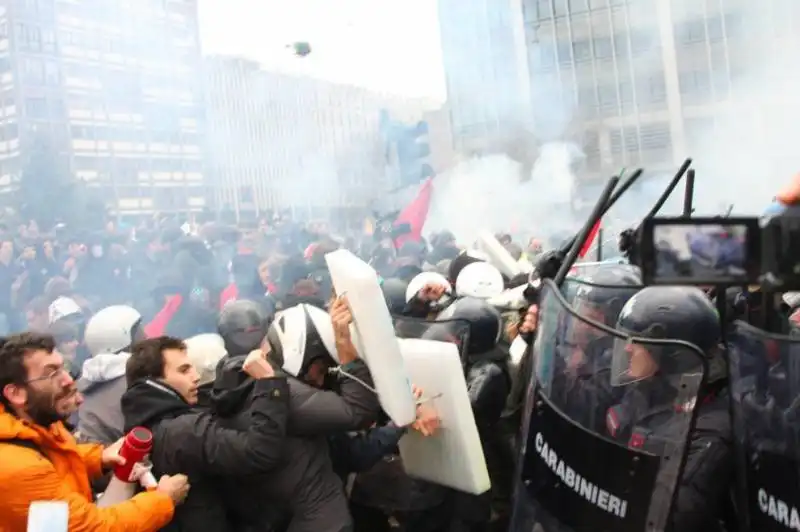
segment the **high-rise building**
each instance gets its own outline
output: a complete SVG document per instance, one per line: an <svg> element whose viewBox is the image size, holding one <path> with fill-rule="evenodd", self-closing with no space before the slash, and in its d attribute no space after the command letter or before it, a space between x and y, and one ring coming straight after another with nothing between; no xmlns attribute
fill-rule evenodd
<svg viewBox="0 0 800 532"><path fill-rule="evenodd" d="M719 129L734 114L736 124L742 124L742 115L751 114L755 126L761 105L748 105L746 94L759 64L769 64L777 50L798 50L793 24L800 21L800 4L791 0L771 0L762 4L740 0L521 0L529 60L531 85L556 84L563 100L573 109L587 160L586 176L606 176L625 166L672 167L689 155L701 158L703 153L690 153L713 135L715 123Z"/></svg>
<svg viewBox="0 0 800 532"><path fill-rule="evenodd" d="M508 137L511 130L525 122L522 110L526 104L524 63L525 51L519 10L510 0L438 0L443 63L454 146L460 152L483 151L486 147Z"/></svg>
<svg viewBox="0 0 800 532"><path fill-rule="evenodd" d="M435 107L434 103L418 99L409 99L307 77L265 71L255 62L233 57L211 57L206 60L206 93L208 125L209 184L212 188L217 208L231 208L240 217L253 217L264 211L290 208L299 216L306 218L323 218L349 216L356 211L361 212L390 188L384 143L380 130L381 111L385 109L396 119L409 122L421 120L426 110Z"/></svg>
<svg viewBox="0 0 800 532"><path fill-rule="evenodd" d="M20 177L32 145L44 134L59 158L58 164L67 164L72 175L99 189L111 209L122 215L144 215L155 211L177 212L202 209L205 199L201 148L203 113L196 0L4 0L0 5L0 84L2 88L0 158L0 187L11 190Z"/></svg>
<svg viewBox="0 0 800 532"><path fill-rule="evenodd" d="M439 0L444 62L456 146L466 146L470 137L491 134L488 124L502 122L494 111L512 103L539 141L561 136L583 147L586 166L579 171L581 178L605 177L624 167L642 165L652 170L673 168L687 156L703 157L694 151L734 123L742 130L748 116L758 141L781 142L769 136L769 126L790 108L800 106L798 98L752 98L760 69L764 71L763 84L772 83L775 71L791 69L799 54L797 26L800 21L800 2L785 0L750 2L743 0L516 0L489 2L482 0ZM464 91L479 91L485 100L464 105ZM505 99L507 94L514 95L513 73L523 102ZM785 96L797 93L795 84L778 90ZM500 77L514 63L517 70ZM789 114L800 119L800 110Z"/></svg>

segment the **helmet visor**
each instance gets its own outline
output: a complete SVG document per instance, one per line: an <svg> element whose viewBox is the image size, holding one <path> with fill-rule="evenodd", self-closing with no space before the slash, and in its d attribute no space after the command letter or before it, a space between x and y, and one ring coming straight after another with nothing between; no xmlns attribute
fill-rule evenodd
<svg viewBox="0 0 800 532"><path fill-rule="evenodd" d="M662 347L638 343L629 339L623 339L615 338L613 347L610 380L612 386L617 387L624 386L647 379L655 374L659 369L659 357Z"/></svg>

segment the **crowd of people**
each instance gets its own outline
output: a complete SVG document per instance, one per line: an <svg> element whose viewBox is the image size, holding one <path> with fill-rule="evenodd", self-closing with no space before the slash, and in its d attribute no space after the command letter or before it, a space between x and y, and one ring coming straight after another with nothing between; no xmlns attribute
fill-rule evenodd
<svg viewBox="0 0 800 532"><path fill-rule="evenodd" d="M5 233L0 250L5 271L2 314L6 333L0 351L0 478L0 530L23 530L31 501L62 500L69 502L70 530L244 530L263 531L426 530L475 529L493 521L491 496L474 497L406 476L398 457L397 442L410 429L426 435L436 432L438 417L432 405L419 403L417 420L409 427L395 427L382 411L368 370L350 338L351 317L346 298L335 295L324 255L345 246L372 264L381 276L388 307L397 315L428 317L427 302L443 297L445 286L425 282L410 301L406 294L410 282L421 273L441 271L453 278L475 259L463 254L450 233L435 234L430 243L410 241L400 245L379 235L342 238L329 234L324 224L299 224L279 220L244 229L212 223L191 230L167 223L160 227L119 230L112 222L102 231L73 235L63 226L44 234L34 222ZM469 339L466 379L475 383L476 418L482 437L494 440L510 381L503 360L508 347L499 345L500 314L484 301L465 301L451 305L451 318L471 319L476 331ZM123 436L134 427L148 427L155 439L150 459L159 484L118 505L99 505ZM522 252L501 235L511 251L522 260ZM508 492L510 463L502 467ZM496 453L511 461L511 449Z"/></svg>
<svg viewBox="0 0 800 532"><path fill-rule="evenodd" d="M798 310L796 294L787 293L776 307L756 290L665 286L643 287L639 267L614 261L582 269L553 296L540 286L539 304L531 294L530 263L553 266L566 258L562 250L543 251L534 239L525 251L506 234L495 237L519 268L517 275L504 275L490 258L443 232L421 239L382 233L347 239L330 234L325 225L275 220L247 229L211 223L195 228L173 224L120 231L113 225L81 237L61 227L45 235L32 223L4 233L0 251L4 274L2 318L5 329L0 352L0 530L24 531L31 502L55 500L69 504L69 531L226 530L252 532L381 532L520 532L580 529L597 509L577 510L599 488L565 507L563 487L578 478L540 438L531 440L519 428L549 409L583 429L587 452L598 441L615 441L634 456L664 457L650 473L671 482L653 484L646 509L628 510L627 501L603 491L602 518L633 519L641 513L654 530L735 531L741 508L734 507L734 431L729 409L732 387L723 332L771 311L771 333L792 333ZM417 418L407 426L395 426L383 410L367 363L355 340L347 294L336 294L324 256L345 247L375 268L397 336L456 343L463 361L463 376L491 482L491 490L476 496L407 475L397 445L410 430L429 437L442 430L434 402L424 400L425 390L414 387ZM124 435L143 427L154 435L149 460L156 483L121 502L103 501ZM535 350L515 351L514 343L530 344L537 332ZM713 303L722 299L728 310L723 322ZM615 463L611 456L590 466L601 469ZM619 341L634 336L645 343ZM561 494L547 500L547 489Z"/></svg>

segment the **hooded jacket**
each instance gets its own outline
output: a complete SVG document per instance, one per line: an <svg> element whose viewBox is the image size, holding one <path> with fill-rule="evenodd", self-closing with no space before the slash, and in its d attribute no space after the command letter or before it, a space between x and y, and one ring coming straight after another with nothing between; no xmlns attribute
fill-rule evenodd
<svg viewBox="0 0 800 532"><path fill-rule="evenodd" d="M173 522L165 530L195 531L206 530L221 532L238 529L230 524L220 488L220 481L226 478L238 479L267 472L282 463L289 391L286 378L269 378L256 381L253 387L253 402L243 415L247 425L238 430L223 427L211 414L188 405L176 390L161 382L145 380L134 383L124 394L121 402L125 423L125 432L136 426L149 428L153 434L153 448L151 454L154 475L158 478L162 475L187 474L192 487L185 502L177 508Z"/></svg>
<svg viewBox="0 0 800 532"><path fill-rule="evenodd" d="M78 390L84 395L84 401L79 410L78 430L81 440L106 444L114 443L123 436L124 420L120 405L121 398L127 388L125 376L126 363L130 356L127 352L117 354L99 354L84 362L81 377L77 382Z"/></svg>
<svg viewBox="0 0 800 532"><path fill-rule="evenodd" d="M281 513L291 514L287 532L344 532L352 525L341 478L336 473L332 463L326 436L364 428L372 424L379 412L379 403L374 393L355 381L349 379L341 381L340 394L311 387L292 377L288 381L290 393L288 430L290 434L286 446L286 460L282 468L262 478L240 479L227 483L224 492L231 501L225 503L230 507L236 506L235 514L242 520L241 529L250 526L257 530L268 530L266 521ZM239 371L245 356L228 358L219 368L212 399L212 409L232 427L243 427L247 422L243 416L251 399L254 382ZM366 365L356 361L348 371L371 386L372 380ZM266 501L274 502L277 507L274 512L264 512L264 505Z"/></svg>
<svg viewBox="0 0 800 532"><path fill-rule="evenodd" d="M69 508L69 532L93 531L100 532L155 532L172 520L174 505L169 495L156 491L139 494L125 502L102 509L94 505L90 481L102 475L101 457L103 446L91 444L78 444L61 423L56 423L47 428L24 422L0 407L0 530L11 532L25 532L27 525L28 509L32 501L51 500L67 501Z"/></svg>

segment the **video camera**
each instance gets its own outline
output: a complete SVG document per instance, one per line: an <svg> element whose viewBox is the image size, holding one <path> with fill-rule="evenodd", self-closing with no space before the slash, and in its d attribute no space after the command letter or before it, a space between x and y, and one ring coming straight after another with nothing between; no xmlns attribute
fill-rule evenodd
<svg viewBox="0 0 800 532"><path fill-rule="evenodd" d="M765 291L778 292L800 289L800 210L791 209L765 219L755 217L655 218L645 219L638 236L638 261L645 284L676 284L720 287L758 285Z"/></svg>

